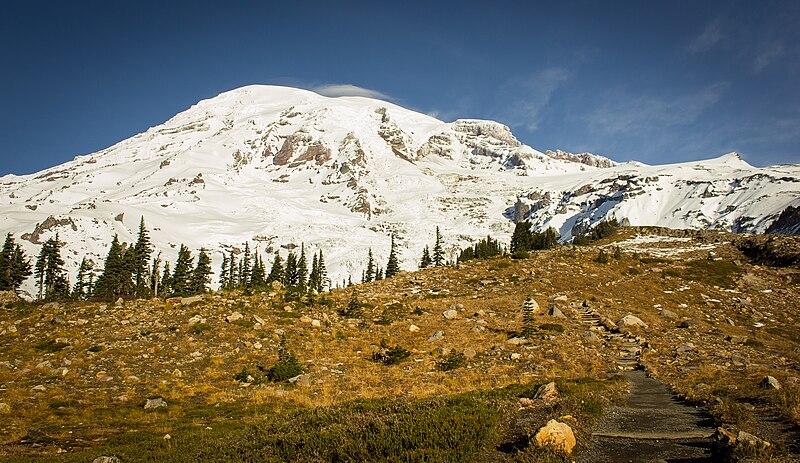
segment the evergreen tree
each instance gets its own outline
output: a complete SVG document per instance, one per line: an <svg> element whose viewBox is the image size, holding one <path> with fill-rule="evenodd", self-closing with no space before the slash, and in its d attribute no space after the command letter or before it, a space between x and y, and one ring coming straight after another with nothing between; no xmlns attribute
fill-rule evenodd
<svg viewBox="0 0 800 463"><path fill-rule="evenodd" d="M64 269L64 261L60 254L60 250L64 243L59 240L58 233L55 238L48 239L43 245L35 266L37 283L39 287L39 299L51 300L60 299L68 299L70 294L69 284Z"/></svg>
<svg viewBox="0 0 800 463"><path fill-rule="evenodd" d="M298 277L298 269L297 256L294 252L290 251L287 256L284 274L284 286L289 287L293 287L297 285Z"/></svg>
<svg viewBox="0 0 800 463"><path fill-rule="evenodd" d="M200 294L208 291L208 285L210 284L212 271L211 264L211 259L202 247L198 256L197 263L192 272L189 281L189 291L193 294Z"/></svg>
<svg viewBox="0 0 800 463"><path fill-rule="evenodd" d="M226 289L230 289L231 290L237 287L236 273L237 265L236 258L232 249L229 254L228 272L229 272L227 279L227 285Z"/></svg>
<svg viewBox="0 0 800 463"><path fill-rule="evenodd" d="M24 280L31 275L31 263L26 257L24 251L18 243L15 243L13 236L9 233L6 237L0 256L0 290L12 290L16 292Z"/></svg>
<svg viewBox="0 0 800 463"><path fill-rule="evenodd" d="M228 289L229 265L229 260L227 254L223 253L222 252L223 258L220 270L220 279L219 281L220 285L220 289L223 290Z"/></svg>
<svg viewBox="0 0 800 463"><path fill-rule="evenodd" d="M124 256L125 252L123 247L119 242L117 234L113 238L105 261L103 270L101 274L98 278L93 292L96 297L107 300L115 300L125 294L132 286L131 275Z"/></svg>
<svg viewBox="0 0 800 463"><path fill-rule="evenodd" d="M318 279L317 286L315 289L317 293L324 292L328 286L328 277L326 267L324 261L322 250L320 249L319 254L317 261L318 269Z"/></svg>
<svg viewBox="0 0 800 463"><path fill-rule="evenodd" d="M190 277L192 273L192 262L191 251L185 245L181 244L181 245L171 279L171 294L175 296L189 296L191 291L190 284Z"/></svg>
<svg viewBox="0 0 800 463"><path fill-rule="evenodd" d="M159 268L161 261L161 252L153 259L150 275L150 288L153 295L157 297L160 295L159 291L162 279Z"/></svg>
<svg viewBox="0 0 800 463"><path fill-rule="evenodd" d="M134 246L133 261L133 268L132 273L135 286L135 294L136 298L148 296L151 290L149 278L149 267L150 259L153 249L143 217L141 217L139 231L137 241Z"/></svg>
<svg viewBox="0 0 800 463"><path fill-rule="evenodd" d="M161 281L161 296L165 297L170 294L172 290L171 287L172 281L172 277L170 271L170 266L169 261L165 261Z"/></svg>
<svg viewBox="0 0 800 463"><path fill-rule="evenodd" d="M399 271L399 265L396 253L395 237L396 236L392 235L391 240L391 245L390 252L385 272L385 277L390 278L396 275Z"/></svg>
<svg viewBox="0 0 800 463"><path fill-rule="evenodd" d="M91 295L91 265L83 256L78 272L72 294L72 299L80 301L88 299Z"/></svg>
<svg viewBox="0 0 800 463"><path fill-rule="evenodd" d="M363 275L362 282L366 282L373 281L376 275L376 270L373 255L371 248L369 248L368 255L368 260L366 268Z"/></svg>
<svg viewBox="0 0 800 463"><path fill-rule="evenodd" d="M383 270L379 267L377 267L374 280L376 281L381 280L384 278Z"/></svg>
<svg viewBox="0 0 800 463"><path fill-rule="evenodd" d="M436 228L436 237L435 244L433 250L432 262L434 266L444 266L444 253L442 247L440 230L438 226Z"/></svg>
<svg viewBox="0 0 800 463"><path fill-rule="evenodd" d="M312 257L312 262L311 271L309 275L309 286L308 290L309 294L313 294L314 292L318 292L319 269L318 266L317 254L315 253Z"/></svg>
<svg viewBox="0 0 800 463"><path fill-rule="evenodd" d="M250 286L251 288L262 289L266 286L266 273L264 264L263 260L257 252L254 255L254 263L252 268Z"/></svg>
<svg viewBox="0 0 800 463"><path fill-rule="evenodd" d="M268 284L274 281L283 281L284 270L280 255L276 250L275 255L270 272L266 280Z"/></svg>
<svg viewBox="0 0 800 463"><path fill-rule="evenodd" d="M301 253L298 262L297 268L298 270L297 287L301 292L305 292L307 290L308 278L308 274L307 261L305 252L304 243L301 243Z"/></svg>
<svg viewBox="0 0 800 463"><path fill-rule="evenodd" d="M432 261L429 250L428 246L425 246L422 257L419 267L422 268L426 268L432 265Z"/></svg>
<svg viewBox="0 0 800 463"><path fill-rule="evenodd" d="M252 266L249 244L247 241L245 245L244 255L241 262L241 268L239 276L239 287L249 287L251 278Z"/></svg>
<svg viewBox="0 0 800 463"><path fill-rule="evenodd" d="M518 222L515 226L514 232L513 232L510 245L510 252L513 254L517 254L528 251L532 249L532 239L530 230L531 226L531 222Z"/></svg>

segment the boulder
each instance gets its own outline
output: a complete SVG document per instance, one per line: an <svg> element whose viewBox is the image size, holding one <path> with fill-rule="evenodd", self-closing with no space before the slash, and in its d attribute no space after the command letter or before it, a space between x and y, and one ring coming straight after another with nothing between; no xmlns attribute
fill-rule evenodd
<svg viewBox="0 0 800 463"><path fill-rule="evenodd" d="M712 436L718 447L722 448L733 447L736 443L737 437L735 433L725 428L719 427Z"/></svg>
<svg viewBox="0 0 800 463"><path fill-rule="evenodd" d="M528 298L522 305L522 309L523 313L529 313L535 315L541 315L543 312L536 300L532 298Z"/></svg>
<svg viewBox="0 0 800 463"><path fill-rule="evenodd" d="M629 314L622 317L617 323L618 327L619 326L638 328L647 328L647 324L645 324L642 320L635 316Z"/></svg>
<svg viewBox="0 0 800 463"><path fill-rule="evenodd" d="M470 359L474 358L477 354L476 350L468 347L463 350L462 353L466 359Z"/></svg>
<svg viewBox="0 0 800 463"><path fill-rule="evenodd" d="M409 327L409 331L412 332L417 332L421 329L419 327L413 324L412 323Z"/></svg>
<svg viewBox="0 0 800 463"><path fill-rule="evenodd" d="M760 386L762 389L777 390L781 389L782 387L780 383L777 379L772 376L767 376L761 381Z"/></svg>
<svg viewBox="0 0 800 463"><path fill-rule="evenodd" d="M147 399L146 404L145 402L144 409L147 410L152 409L156 409L168 406L167 402L161 397L156 397L158 398Z"/></svg>
<svg viewBox="0 0 800 463"><path fill-rule="evenodd" d="M193 303L202 301L202 296L200 295L194 295L196 296L186 297L182 297L180 303L183 305L188 305Z"/></svg>
<svg viewBox="0 0 800 463"><path fill-rule="evenodd" d="M428 341L431 342L441 340L444 336L444 332L441 330L437 330L433 335L428 338Z"/></svg>
<svg viewBox="0 0 800 463"><path fill-rule="evenodd" d="M451 309L444 312L443 315L444 318L450 320L456 319L458 317L458 313L455 309Z"/></svg>
<svg viewBox="0 0 800 463"><path fill-rule="evenodd" d="M554 306L552 306L547 310L547 315L553 317L563 319L567 318L566 317L561 310Z"/></svg>
<svg viewBox="0 0 800 463"><path fill-rule="evenodd" d="M121 461L118 457L114 456L101 456L96 458L91 462L94 463L121 463Z"/></svg>
<svg viewBox="0 0 800 463"><path fill-rule="evenodd" d="M576 444L576 440L573 432L570 426L565 423L559 422L555 420L550 420L547 424L538 430L534 437L536 444L541 447L550 447L568 454L570 454Z"/></svg>
<svg viewBox="0 0 800 463"><path fill-rule="evenodd" d="M596 343L598 343L602 341L600 337L595 333L592 331L586 331L581 334L581 337L589 342Z"/></svg>
<svg viewBox="0 0 800 463"><path fill-rule="evenodd" d="M237 311L236 311L226 317L225 320L230 323L231 322L235 322L235 321L243 319L244 317L242 314Z"/></svg>
<svg viewBox="0 0 800 463"><path fill-rule="evenodd" d="M736 447L744 447L750 449L765 450L771 447L771 443L768 442L756 436L743 431L739 431L736 441Z"/></svg>
<svg viewBox="0 0 800 463"><path fill-rule="evenodd" d="M673 319L677 318L678 317L677 313L667 309L663 309L660 311L660 315L666 318Z"/></svg>
<svg viewBox="0 0 800 463"><path fill-rule="evenodd" d="M555 382L551 382L546 384L539 387L534 397L534 400L551 401L557 400L560 396L557 388Z"/></svg>

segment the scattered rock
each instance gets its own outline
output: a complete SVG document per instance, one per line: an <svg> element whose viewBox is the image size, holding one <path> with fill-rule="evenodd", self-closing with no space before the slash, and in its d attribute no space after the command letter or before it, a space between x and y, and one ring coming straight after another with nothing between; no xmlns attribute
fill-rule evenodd
<svg viewBox="0 0 800 463"><path fill-rule="evenodd" d="M722 448L733 447L736 443L737 437L735 433L725 428L720 427L714 432L713 438L717 445Z"/></svg>
<svg viewBox="0 0 800 463"><path fill-rule="evenodd" d="M666 318L672 319L676 319L678 317L677 313L667 309L663 309L660 311L660 315Z"/></svg>
<svg viewBox="0 0 800 463"><path fill-rule="evenodd" d="M118 307L123 305L124 303L124 299L121 297L115 301L115 307Z"/></svg>
<svg viewBox="0 0 800 463"><path fill-rule="evenodd" d="M266 325L266 321L261 317L257 315L253 314L252 317L254 322L263 326L264 325Z"/></svg>
<svg viewBox="0 0 800 463"><path fill-rule="evenodd" d="M642 321L642 320L635 316L629 314L622 317L617 323L617 325L621 326L639 328L646 328L649 326Z"/></svg>
<svg viewBox="0 0 800 463"><path fill-rule="evenodd" d="M444 312L443 315L444 318L450 320L456 319L458 317L458 313L455 309L451 309Z"/></svg>
<svg viewBox="0 0 800 463"><path fill-rule="evenodd" d="M242 314L237 311L236 311L226 317L225 320L230 323L239 320L243 319L244 317Z"/></svg>
<svg viewBox="0 0 800 463"><path fill-rule="evenodd" d="M771 447L771 443L768 442L756 436L743 431L739 431L736 441L736 446L739 447L740 446L750 448L750 449L765 450Z"/></svg>
<svg viewBox="0 0 800 463"><path fill-rule="evenodd" d="M449 354L450 354L451 350L450 348L444 347L439 347L434 350L434 354L441 356L445 356Z"/></svg>
<svg viewBox="0 0 800 463"><path fill-rule="evenodd" d="M101 456L96 458L91 462L94 463L121 463L121 461L118 457L114 456Z"/></svg>
<svg viewBox="0 0 800 463"><path fill-rule="evenodd" d="M794 377L795 376L790 376L785 379L785 385L790 388L796 388L800 387L800 378Z"/></svg>
<svg viewBox="0 0 800 463"><path fill-rule="evenodd" d="M149 399L148 398L144 406L145 410L151 409L155 409L168 406L167 402L161 397Z"/></svg>
<svg viewBox="0 0 800 463"><path fill-rule="evenodd" d="M534 397L534 400L551 401L557 400L560 396L557 388L555 382L551 382L546 384L539 387Z"/></svg>
<svg viewBox="0 0 800 463"><path fill-rule="evenodd" d="M553 301L560 302L566 302L568 299L569 298L565 295L560 295L562 296L555 297L553 300Z"/></svg>
<svg viewBox="0 0 800 463"><path fill-rule="evenodd" d="M547 310L547 315L557 318L565 319L566 317L561 310L554 306L552 306Z"/></svg>
<svg viewBox="0 0 800 463"><path fill-rule="evenodd" d="M39 385L32 387L32 390L36 392L44 392L46 391L46 387L43 385Z"/></svg>
<svg viewBox="0 0 800 463"><path fill-rule="evenodd" d="M760 386L762 389L777 390L781 389L782 387L780 383L777 379L772 376L767 376L761 381Z"/></svg>
<svg viewBox="0 0 800 463"><path fill-rule="evenodd" d="M206 319L202 317L199 315L195 315L189 319L188 322L191 325L203 323L206 323Z"/></svg>
<svg viewBox="0 0 800 463"><path fill-rule="evenodd" d="M550 420L546 425L539 429L534 437L536 444L541 447L551 447L555 449L571 455L572 450L576 444L576 440L573 432L570 426L565 423L562 423L555 420Z"/></svg>
<svg viewBox="0 0 800 463"><path fill-rule="evenodd" d="M524 397L523 397L519 399L519 403L521 407L530 407L534 405L535 403L532 399Z"/></svg>
<svg viewBox="0 0 800 463"><path fill-rule="evenodd" d="M462 353L466 359L470 359L474 358L477 354L477 352L472 348L465 348L462 352Z"/></svg>
<svg viewBox="0 0 800 463"><path fill-rule="evenodd" d="M196 295L194 296L181 298L180 303L183 305L189 305L193 303L202 301L202 296L200 295Z"/></svg>
<svg viewBox="0 0 800 463"><path fill-rule="evenodd" d="M523 356L519 353L515 353L517 352L510 354L510 359L513 360L517 360L521 358Z"/></svg>
<svg viewBox="0 0 800 463"><path fill-rule="evenodd" d="M595 332L591 331L586 331L581 334L582 338L588 341L593 343L597 343L602 341L601 339Z"/></svg>
<svg viewBox="0 0 800 463"><path fill-rule="evenodd" d="M528 339L521 337L515 337L508 339L506 342L513 345L520 345L528 343Z"/></svg>
<svg viewBox="0 0 800 463"><path fill-rule="evenodd" d="M320 327L321 325L321 324L320 320L316 319L312 319L311 324L314 327Z"/></svg>
<svg viewBox="0 0 800 463"><path fill-rule="evenodd" d="M0 414L10 414L11 412L11 408L8 404L4 403L0 403Z"/></svg>
<svg viewBox="0 0 800 463"><path fill-rule="evenodd" d="M480 332L485 331L486 328L483 326L479 326L481 325L473 327L471 331L476 332Z"/></svg>
<svg viewBox="0 0 800 463"><path fill-rule="evenodd" d="M412 323L409 327L409 331L412 332L417 332L421 329L419 327L413 324Z"/></svg>
<svg viewBox="0 0 800 463"><path fill-rule="evenodd" d="M532 298L528 298L522 305L522 309L523 313L529 313L535 315L539 315L543 313L543 312L536 300Z"/></svg>
<svg viewBox="0 0 800 463"><path fill-rule="evenodd" d="M441 330L437 330L433 335L428 338L428 341L431 342L441 340L444 336L444 332Z"/></svg>
<svg viewBox="0 0 800 463"><path fill-rule="evenodd" d="M680 328L689 329L695 327L697 324L696 320L688 319L683 321L677 326Z"/></svg>

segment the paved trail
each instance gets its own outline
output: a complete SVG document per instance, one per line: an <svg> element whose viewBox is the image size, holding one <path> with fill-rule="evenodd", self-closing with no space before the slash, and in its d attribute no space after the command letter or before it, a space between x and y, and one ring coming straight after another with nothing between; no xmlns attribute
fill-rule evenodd
<svg viewBox="0 0 800 463"><path fill-rule="evenodd" d="M713 462L710 452L711 442L710 436L714 431L703 414L694 408L680 403L662 382L649 378L641 371L627 371L623 374L631 383L631 390L623 407L611 407L599 424L593 435L590 447L581 455L580 462L651 462L690 463Z"/></svg>

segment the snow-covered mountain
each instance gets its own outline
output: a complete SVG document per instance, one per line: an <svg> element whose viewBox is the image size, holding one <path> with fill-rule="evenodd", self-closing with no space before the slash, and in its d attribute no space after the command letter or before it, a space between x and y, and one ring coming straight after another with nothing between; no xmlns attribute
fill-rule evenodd
<svg viewBox="0 0 800 463"><path fill-rule="evenodd" d="M432 244L436 226L440 227L450 255L470 241L488 234L507 240L517 218L559 229L563 239L608 216L637 225L659 225L682 228L723 228L746 232L764 232L787 207L800 205L800 166L751 167L734 153L707 161L661 166L614 162L601 156L551 151L543 153L520 143L505 125L491 121L464 119L449 123L383 101L359 97L328 98L306 90L271 86L248 86L205 100L156 127L106 149L35 174L0 178L0 233L13 232L31 256L37 255L39 244L57 232L66 244L65 258L73 272L84 255L101 264L113 233L132 243L143 215L157 247L172 261L180 244L211 250L217 265L223 250L241 249L245 240L267 254L304 243L312 250L323 249L334 285L350 275L359 280L369 247L384 265L393 232L399 239L401 268L414 269L424 244Z"/></svg>

